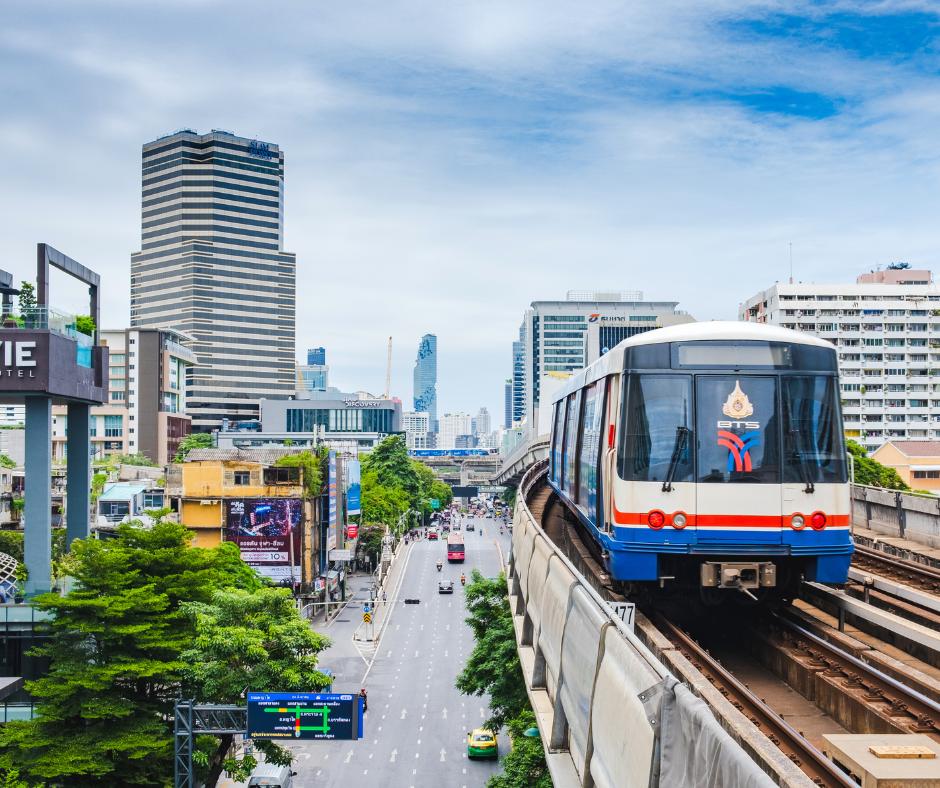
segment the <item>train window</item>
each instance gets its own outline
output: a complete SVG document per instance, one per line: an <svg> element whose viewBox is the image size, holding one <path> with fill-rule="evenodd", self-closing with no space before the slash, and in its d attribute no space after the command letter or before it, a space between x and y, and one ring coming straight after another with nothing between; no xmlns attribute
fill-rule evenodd
<svg viewBox="0 0 940 788"><path fill-rule="evenodd" d="M577 500L576 474L577 470L576 463L579 428L578 424L580 412L581 389L568 396L565 432L564 465L562 487L569 495L573 501Z"/></svg>
<svg viewBox="0 0 940 788"><path fill-rule="evenodd" d="M779 483L780 473L776 388L777 378L762 376L696 376L697 445L698 481L709 483L733 482L754 483Z"/></svg>
<svg viewBox="0 0 940 788"><path fill-rule="evenodd" d="M842 483L846 481L846 464L844 444L835 391L835 379L827 376L790 376L783 378L784 456L784 482Z"/></svg>
<svg viewBox="0 0 940 788"><path fill-rule="evenodd" d="M621 440L618 457L619 476L628 481L664 481L668 475L680 428L691 429L691 411L692 389L691 377L682 375L660 375L634 374L628 376L623 401ZM672 481L677 482L691 481L693 469L692 462L692 439L681 440L682 448Z"/></svg>
<svg viewBox="0 0 940 788"><path fill-rule="evenodd" d="M603 419L604 389L605 380L601 379L584 389L584 404L582 422L579 477L579 492L578 499L580 508L592 523L596 523L599 450Z"/></svg>
<svg viewBox="0 0 940 788"><path fill-rule="evenodd" d="M555 414L552 438L551 477L556 483L560 483L561 471L561 456L563 440L563 432L566 400L561 400L555 403Z"/></svg>

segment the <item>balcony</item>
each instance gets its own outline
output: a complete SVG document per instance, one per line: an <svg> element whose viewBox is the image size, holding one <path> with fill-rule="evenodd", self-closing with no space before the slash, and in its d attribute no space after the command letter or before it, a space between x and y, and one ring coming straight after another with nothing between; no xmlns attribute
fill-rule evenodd
<svg viewBox="0 0 940 788"><path fill-rule="evenodd" d="M0 317L0 326L4 329L49 330L76 342L76 363L81 367L92 368L92 349L94 345L94 336L84 333L78 329L78 316L48 307L34 307L23 311L13 308Z"/></svg>

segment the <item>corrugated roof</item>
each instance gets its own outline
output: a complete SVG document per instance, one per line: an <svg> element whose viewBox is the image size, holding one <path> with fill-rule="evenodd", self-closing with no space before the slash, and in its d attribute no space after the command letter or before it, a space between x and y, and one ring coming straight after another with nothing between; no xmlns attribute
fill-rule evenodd
<svg viewBox="0 0 940 788"><path fill-rule="evenodd" d="M189 452L186 457L186 462L207 461L236 461L255 462L265 465L272 465L283 456L297 454L306 449L295 447L258 447L244 449L236 448L222 449L216 448L194 449Z"/></svg>
<svg viewBox="0 0 940 788"><path fill-rule="evenodd" d="M940 456L940 441L927 441L893 440L888 442L899 451L909 457L935 457Z"/></svg>
<svg viewBox="0 0 940 788"><path fill-rule="evenodd" d="M107 485L103 492L99 497L99 501L106 501L110 500L121 501L125 501L143 492L152 486L150 482L117 482Z"/></svg>

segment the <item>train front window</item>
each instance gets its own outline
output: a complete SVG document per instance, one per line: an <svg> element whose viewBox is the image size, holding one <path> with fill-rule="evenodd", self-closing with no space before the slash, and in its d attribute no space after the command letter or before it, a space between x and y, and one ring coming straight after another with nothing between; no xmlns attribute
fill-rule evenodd
<svg viewBox="0 0 940 788"><path fill-rule="evenodd" d="M619 475L623 480L662 482L668 475L673 455L678 444L679 458L672 478L672 482L686 482L692 480L692 441L688 432L691 428L691 402L692 396L691 377L682 375L636 375L629 375L623 402L622 435L618 457Z"/></svg>
<svg viewBox="0 0 940 788"><path fill-rule="evenodd" d="M704 483L778 483L780 478L776 387L777 381L775 377L746 375L706 376L696 377L696 411L697 479Z"/></svg>
<svg viewBox="0 0 940 788"><path fill-rule="evenodd" d="M784 482L792 483L842 483L846 481L846 464L844 443L835 392L835 379L830 376L788 376L782 380L783 395Z"/></svg>

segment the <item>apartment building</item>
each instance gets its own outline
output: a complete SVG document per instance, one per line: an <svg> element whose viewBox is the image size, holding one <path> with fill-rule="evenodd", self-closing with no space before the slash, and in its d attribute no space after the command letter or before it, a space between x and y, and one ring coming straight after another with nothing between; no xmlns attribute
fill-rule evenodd
<svg viewBox="0 0 940 788"><path fill-rule="evenodd" d="M740 319L769 323L811 333L832 342L838 350L845 434L872 452L887 441L940 439L940 291L928 269L891 268L860 275L855 284L778 283L746 300L740 307Z"/></svg>

